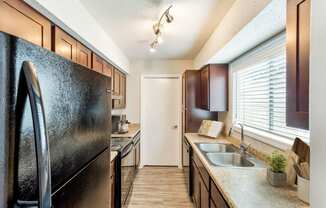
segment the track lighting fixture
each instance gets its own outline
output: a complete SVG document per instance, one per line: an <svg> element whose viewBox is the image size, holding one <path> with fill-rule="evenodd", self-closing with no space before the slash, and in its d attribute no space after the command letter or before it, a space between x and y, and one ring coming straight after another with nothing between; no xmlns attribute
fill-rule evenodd
<svg viewBox="0 0 326 208"><path fill-rule="evenodd" d="M162 28L164 22L161 21L165 18L165 20L167 23L171 23L174 19L174 18L170 13L170 9L171 9L173 5L170 5L164 12L161 16L158 22L153 25L153 30L155 35L155 39L150 45L150 50L151 52L155 52L159 44L163 42L162 36L162 32L161 28Z"/></svg>

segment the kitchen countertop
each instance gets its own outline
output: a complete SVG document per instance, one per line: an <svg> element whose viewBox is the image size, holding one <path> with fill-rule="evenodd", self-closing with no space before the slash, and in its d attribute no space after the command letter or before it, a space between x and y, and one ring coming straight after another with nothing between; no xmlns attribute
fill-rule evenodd
<svg viewBox="0 0 326 208"><path fill-rule="evenodd" d="M128 125L129 129L127 133L119 134L112 134L111 137L113 138L132 137L136 136L139 131L140 133L140 124L134 123L132 123Z"/></svg>
<svg viewBox="0 0 326 208"><path fill-rule="evenodd" d="M258 167L242 168L217 167L210 164L194 143L200 142L215 143L217 142L222 143L231 143L226 138L212 139L201 136L196 133L186 133L185 136L192 147L193 151L197 154L209 173L212 179L219 188L226 201L227 201L230 207L238 208L251 208L255 207L260 208L260 207L267 208L308 208L309 205L299 200L296 195L296 188L292 187L285 187L279 188L271 186L266 179L266 168L256 168Z"/></svg>

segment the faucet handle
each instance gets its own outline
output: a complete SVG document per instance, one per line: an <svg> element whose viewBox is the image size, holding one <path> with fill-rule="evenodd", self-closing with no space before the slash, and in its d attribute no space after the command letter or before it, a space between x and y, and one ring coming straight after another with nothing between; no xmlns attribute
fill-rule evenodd
<svg viewBox="0 0 326 208"><path fill-rule="evenodd" d="M247 145L243 143L240 144L240 146L244 149L242 150L246 151L250 148L252 144L249 144Z"/></svg>
<svg viewBox="0 0 326 208"><path fill-rule="evenodd" d="M250 148L252 144L248 144L245 148L246 151Z"/></svg>

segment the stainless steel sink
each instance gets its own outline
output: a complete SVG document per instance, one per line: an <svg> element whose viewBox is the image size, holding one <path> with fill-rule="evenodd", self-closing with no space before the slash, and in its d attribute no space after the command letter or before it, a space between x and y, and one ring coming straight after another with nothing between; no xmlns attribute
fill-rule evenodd
<svg viewBox="0 0 326 208"><path fill-rule="evenodd" d="M206 156L209 161L214 165L216 166L231 167L251 167L255 166L255 164L251 162L244 157L243 157L238 153L215 153L209 152L211 153L206 153Z"/></svg>
<svg viewBox="0 0 326 208"><path fill-rule="evenodd" d="M211 152L218 152L222 153L227 152L236 152L236 148L229 144L215 143L196 143L196 144L201 151L204 152L208 153Z"/></svg>

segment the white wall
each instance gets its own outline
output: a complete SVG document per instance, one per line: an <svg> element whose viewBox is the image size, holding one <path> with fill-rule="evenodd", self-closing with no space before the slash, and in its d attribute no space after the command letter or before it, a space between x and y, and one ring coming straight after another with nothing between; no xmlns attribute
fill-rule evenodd
<svg viewBox="0 0 326 208"><path fill-rule="evenodd" d="M130 72L127 77L127 106L124 112L126 113L129 121L139 123L140 121L140 79L141 75L150 74L181 74L184 70L189 69L193 69L193 64L192 60L157 60L151 61L137 60L131 62Z"/></svg>
<svg viewBox="0 0 326 208"><path fill-rule="evenodd" d="M270 0L249 1L247 0L237 0L232 6L221 22L216 28L212 35L198 54L194 60L194 67L199 68L208 63L211 58L220 50L238 33L255 17L272 1Z"/></svg>
<svg viewBox="0 0 326 208"><path fill-rule="evenodd" d="M325 123L326 115L326 55L325 51L326 47L326 4L326 0L312 0L311 39L310 69L310 110L311 114L310 116L311 138L311 204L312 208L317 208L326 207L326 164L325 160L326 156L326 127Z"/></svg>
<svg viewBox="0 0 326 208"><path fill-rule="evenodd" d="M69 0L64 2L53 0L24 0L29 4L56 24L73 35L77 39L91 49L106 58L106 60L117 66L119 68L127 73L128 73L129 69L129 61L125 54L121 50L112 40L110 36L103 30L101 26L97 23L95 18L89 14L79 0Z"/></svg>

